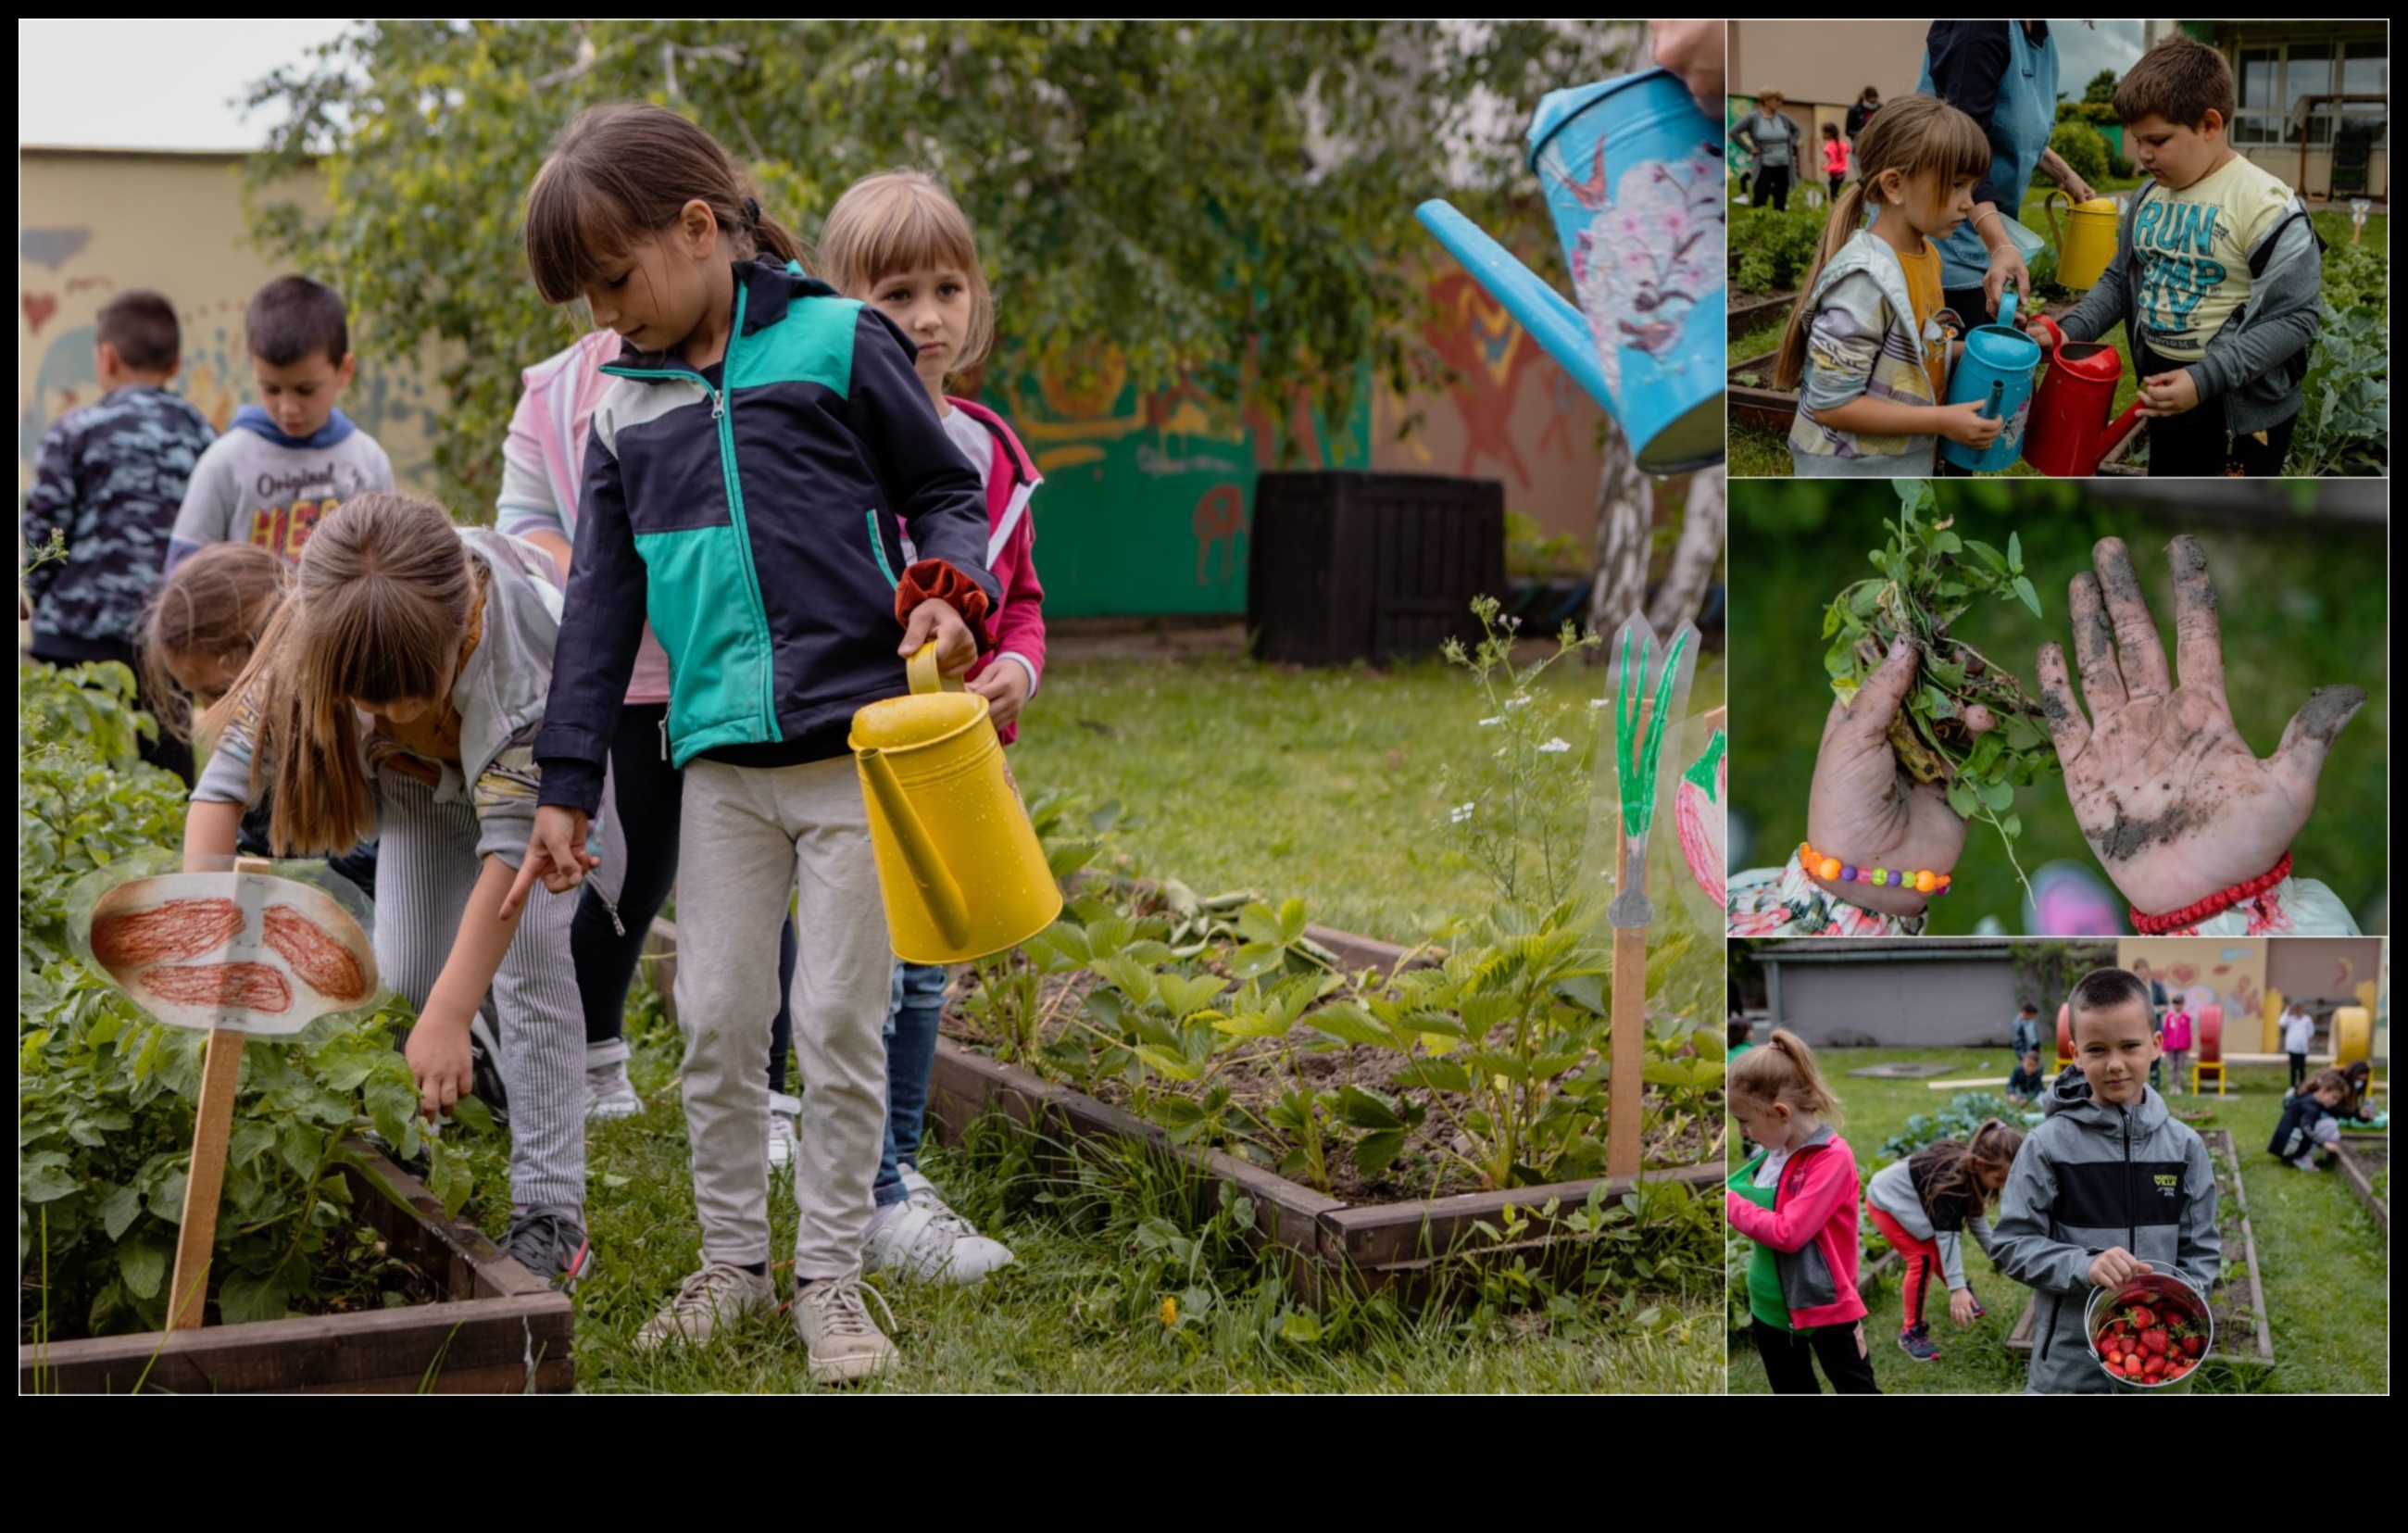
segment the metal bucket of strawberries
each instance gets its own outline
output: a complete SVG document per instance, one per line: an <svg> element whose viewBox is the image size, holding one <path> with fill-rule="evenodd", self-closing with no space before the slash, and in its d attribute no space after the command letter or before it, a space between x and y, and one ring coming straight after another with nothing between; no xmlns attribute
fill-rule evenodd
<svg viewBox="0 0 2408 1533"><path fill-rule="evenodd" d="M2118 1387L2138 1390L2161 1390L2187 1379L2214 1349L2214 1324L2205 1297L2184 1278L2170 1272L2153 1272L2133 1279L2114 1289L2094 1289L2086 1312L2086 1328L2092 1357Z"/></svg>

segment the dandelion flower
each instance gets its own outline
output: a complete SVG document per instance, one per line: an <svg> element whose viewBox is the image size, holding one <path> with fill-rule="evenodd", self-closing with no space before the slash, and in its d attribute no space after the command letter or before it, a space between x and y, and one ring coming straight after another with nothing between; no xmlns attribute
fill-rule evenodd
<svg viewBox="0 0 2408 1533"><path fill-rule="evenodd" d="M1163 1299L1160 1313L1161 1324L1167 1327L1174 1326L1178 1320L1177 1299L1173 1297Z"/></svg>

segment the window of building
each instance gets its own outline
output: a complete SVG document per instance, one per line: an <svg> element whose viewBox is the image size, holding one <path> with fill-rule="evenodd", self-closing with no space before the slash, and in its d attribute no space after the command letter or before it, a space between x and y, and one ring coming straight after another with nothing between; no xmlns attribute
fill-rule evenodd
<svg viewBox="0 0 2408 1533"><path fill-rule="evenodd" d="M2320 106L2303 121L2298 115L2302 97L2336 93L2383 93L2387 89L2387 48L2382 40L2365 39L2344 43L2306 41L2243 46L2237 51L2238 108L2229 139L2237 146L2300 145L2330 146L2339 117L2366 118L2376 132L2376 148L2387 144L2387 120L2380 104L2345 107L2332 103Z"/></svg>

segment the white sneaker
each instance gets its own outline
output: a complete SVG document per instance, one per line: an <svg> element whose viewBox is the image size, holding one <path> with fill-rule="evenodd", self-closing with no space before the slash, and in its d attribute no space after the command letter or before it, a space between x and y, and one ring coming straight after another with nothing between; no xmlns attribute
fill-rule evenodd
<svg viewBox="0 0 2408 1533"><path fill-rule="evenodd" d="M977 1234L971 1225L951 1210L920 1177L918 1188L882 1218L865 1241L863 1255L865 1272L891 1271L909 1281L971 1286L979 1284L991 1272L1013 1261L1012 1252L999 1241Z"/></svg>
<svg viewBox="0 0 2408 1533"><path fill-rule="evenodd" d="M767 1123L767 1141L768 1162L773 1169L783 1168L792 1163L799 1144L798 1118L802 1104L798 1097L778 1093L770 1093Z"/></svg>
<svg viewBox="0 0 2408 1533"><path fill-rule="evenodd" d="M630 1049L624 1038L586 1046L586 1118L590 1121L615 1121L644 1112L644 1103L632 1085L626 1071Z"/></svg>
<svg viewBox="0 0 2408 1533"><path fill-rule="evenodd" d="M684 1280L670 1302L640 1327L632 1343L639 1350L651 1350L674 1342L700 1345L710 1340L721 1327L737 1324L747 1314L771 1312L775 1308L774 1289L767 1276L754 1274L740 1267L724 1263L707 1263L702 1269Z"/></svg>
<svg viewBox="0 0 2408 1533"><path fill-rule="evenodd" d="M2310 1152L2293 1159L2289 1162L2295 1168L2312 1172L2318 1169L2314 1153Z"/></svg>
<svg viewBox="0 0 2408 1533"><path fill-rule="evenodd" d="M870 1316L862 1299L863 1286L854 1279L830 1279L799 1283L788 1312L796 1330L808 1351L810 1375L815 1383L853 1383L892 1369L897 1354L895 1345Z"/></svg>

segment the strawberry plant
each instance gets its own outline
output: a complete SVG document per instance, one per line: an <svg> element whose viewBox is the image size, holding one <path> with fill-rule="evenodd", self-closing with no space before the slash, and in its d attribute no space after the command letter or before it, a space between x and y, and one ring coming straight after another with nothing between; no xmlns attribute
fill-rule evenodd
<svg viewBox="0 0 2408 1533"><path fill-rule="evenodd" d="M1961 818L1985 822L1999 833L2018 879L2029 886L2014 853L2022 824L2013 807L2014 787L2037 783L2059 770L2040 706L2011 674L1949 631L1981 598L2021 603L2037 618L2042 611L2036 589L2024 569L2019 537L2011 532L2005 551L1955 532L1952 520L1936 518L1937 499L1927 480L1893 480L1900 509L1885 547L1867 555L1880 577L1856 581L1839 593L1826 610L1821 636L1830 642L1824 660L1835 695L1848 703L1901 636L1915 644L1919 677L1889 730L1889 742L1902 770L1917 782L1944 782L1950 805ZM1971 726L1978 709L1989 715L1989 727L1977 731Z"/></svg>

